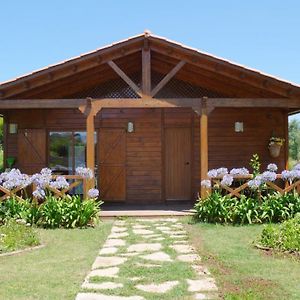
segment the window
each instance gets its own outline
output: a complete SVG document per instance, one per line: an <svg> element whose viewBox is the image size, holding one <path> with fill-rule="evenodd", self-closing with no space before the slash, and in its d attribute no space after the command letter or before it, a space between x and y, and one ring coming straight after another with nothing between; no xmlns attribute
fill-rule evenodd
<svg viewBox="0 0 300 300"><path fill-rule="evenodd" d="M63 131L57 131L55 132L49 132L49 166L53 171L55 173L65 175L70 175L75 174L75 169L80 166L86 166L86 132L74 131L69 132ZM95 142L96 140L96 132L95 134ZM96 148L96 142L95 145Z"/></svg>

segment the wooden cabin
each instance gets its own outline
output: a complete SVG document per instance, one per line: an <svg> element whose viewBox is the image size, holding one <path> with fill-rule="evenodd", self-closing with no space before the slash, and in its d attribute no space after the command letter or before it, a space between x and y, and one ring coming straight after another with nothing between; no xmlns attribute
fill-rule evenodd
<svg viewBox="0 0 300 300"><path fill-rule="evenodd" d="M31 174L46 166L61 174L73 174L77 166L86 165L95 171L102 199L106 201L133 203L163 203L167 201L193 201L200 191L200 180L206 178L208 169L218 167L248 167L252 154L259 153L264 167L271 162L277 163L280 169L285 169L288 157L288 114L300 109L300 87L279 79L149 33L141 34L9 81L0 84L0 111L5 121L4 157L7 166L7 157L24 172ZM287 139L278 157L271 158L267 143L272 135Z"/></svg>

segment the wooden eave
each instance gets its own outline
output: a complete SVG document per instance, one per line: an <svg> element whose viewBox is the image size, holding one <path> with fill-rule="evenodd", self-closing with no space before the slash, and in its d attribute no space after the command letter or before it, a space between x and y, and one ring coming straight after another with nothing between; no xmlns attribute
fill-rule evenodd
<svg viewBox="0 0 300 300"><path fill-rule="evenodd" d="M100 81L106 81L117 76L107 64L108 62L121 60L126 57L142 51L146 43L153 54L154 60L150 62L152 70L163 73L167 73L179 63L184 62L183 67L176 73L175 77L181 80L185 80L196 85L203 81L210 89L221 90L226 88L229 97L246 98L252 97L261 98L281 98L300 99L300 87L296 85L257 71L188 47L155 35L146 33L139 35L63 62L1 84L0 89L0 99L35 98L53 98L60 97L59 93L55 93L55 88L65 87L67 89L79 79L87 84L95 84ZM135 71L142 63L124 59L124 65L118 65L121 69L125 68L127 74Z"/></svg>

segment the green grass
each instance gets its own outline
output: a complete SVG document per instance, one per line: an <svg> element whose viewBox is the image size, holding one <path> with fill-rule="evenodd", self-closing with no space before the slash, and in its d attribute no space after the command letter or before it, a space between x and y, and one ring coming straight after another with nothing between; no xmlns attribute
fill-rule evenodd
<svg viewBox="0 0 300 300"><path fill-rule="evenodd" d="M15 220L11 219L5 224L0 227L0 254L3 253L23 249L28 247L33 246L39 245L39 240L38 236L36 232L33 228L25 226L26 225L18 224Z"/></svg>
<svg viewBox="0 0 300 300"><path fill-rule="evenodd" d="M225 299L235 300L240 299L253 299L257 300L264 299L300 299L300 261L291 257L287 257L282 255L268 254L257 249L253 245L253 241L259 237L264 227L263 225L242 226L229 226L202 224L196 224L192 225L186 225L190 235L192 243L197 247L205 263L209 268L216 279L219 287Z"/></svg>
<svg viewBox="0 0 300 300"><path fill-rule="evenodd" d="M37 299L74 299L76 294L79 290L85 276L88 272L102 244L105 240L111 228L111 223L105 223L94 229L93 228L85 229L57 229L53 230L37 229L42 243L46 245L44 248L14 256L4 257L0 257L0 264L1 268L0 277L0 299L22 299L26 300Z"/></svg>

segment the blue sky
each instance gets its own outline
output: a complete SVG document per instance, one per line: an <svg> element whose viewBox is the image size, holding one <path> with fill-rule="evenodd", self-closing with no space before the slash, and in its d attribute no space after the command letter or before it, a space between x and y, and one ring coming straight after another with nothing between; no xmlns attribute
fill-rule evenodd
<svg viewBox="0 0 300 300"><path fill-rule="evenodd" d="M28 1L2 0L0 6L1 15L0 22L0 82L31 71L60 61L142 32L147 28L157 35L161 35L199 49L269 73L300 84L300 1L255 0L249 1L220 1L190 1L164 0L141 1L125 0L116 1L74 0Z"/></svg>

